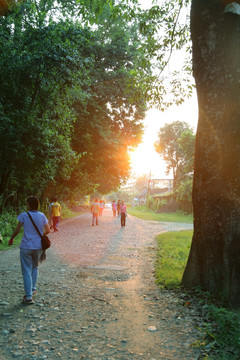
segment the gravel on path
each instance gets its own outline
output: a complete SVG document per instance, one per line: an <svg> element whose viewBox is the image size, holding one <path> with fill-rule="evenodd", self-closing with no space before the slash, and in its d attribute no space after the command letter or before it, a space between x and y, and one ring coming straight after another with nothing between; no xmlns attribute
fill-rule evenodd
<svg viewBox="0 0 240 360"><path fill-rule="evenodd" d="M111 211L106 209L99 221L99 226L91 227L91 213L86 213L62 223L58 233L51 233L52 246L47 251L47 260L40 265L38 287L34 305L22 305L23 286L19 260L19 247L0 253L0 272L1 284L0 307L0 360L17 359L31 360L52 359L88 359L95 360L134 359L155 360L159 359L170 360L200 359L200 352L194 345L199 340L201 335L197 329L201 319L196 309L184 305L187 301L187 295L183 294L177 296L174 292L161 290L156 286L154 276L154 263L156 251L155 236L159 233L193 228L191 225L140 220L131 216L127 216L126 227L121 229L120 219L113 217Z"/></svg>

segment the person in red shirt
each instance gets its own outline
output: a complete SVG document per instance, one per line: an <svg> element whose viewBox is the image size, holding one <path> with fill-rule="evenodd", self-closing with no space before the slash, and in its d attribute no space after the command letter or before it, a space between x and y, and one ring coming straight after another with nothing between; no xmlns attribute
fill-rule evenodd
<svg viewBox="0 0 240 360"><path fill-rule="evenodd" d="M113 200L112 205L113 216L115 217L116 215L117 209L117 205L115 201L116 200Z"/></svg>

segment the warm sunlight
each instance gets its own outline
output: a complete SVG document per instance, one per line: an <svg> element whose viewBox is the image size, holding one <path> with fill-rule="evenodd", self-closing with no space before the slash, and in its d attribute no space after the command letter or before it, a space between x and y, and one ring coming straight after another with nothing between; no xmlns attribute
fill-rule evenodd
<svg viewBox="0 0 240 360"><path fill-rule="evenodd" d="M153 176L159 178L168 178L165 173L166 169L164 161L160 157L155 151L154 146L155 137L151 136L147 132L144 136L142 145L141 143L136 150L130 153L131 161L132 162L133 174L137 176L137 177L145 174L149 175L150 171Z"/></svg>
<svg viewBox="0 0 240 360"><path fill-rule="evenodd" d="M144 124L144 131L143 140L136 150L130 153L130 155L132 166L132 174L137 177L145 174L149 175L150 171L152 176L159 179L172 178L172 174L166 175L166 167L165 163L161 158L159 154L155 152L154 143L157 140L160 127L177 120L187 122L196 131L198 115L197 102L196 95L182 105L178 107L174 105L165 112L161 112L156 109L151 109L147 112Z"/></svg>

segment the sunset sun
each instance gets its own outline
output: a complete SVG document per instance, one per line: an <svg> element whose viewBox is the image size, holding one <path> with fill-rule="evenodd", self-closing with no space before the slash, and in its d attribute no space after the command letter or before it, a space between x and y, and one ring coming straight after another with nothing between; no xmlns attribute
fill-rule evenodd
<svg viewBox="0 0 240 360"><path fill-rule="evenodd" d="M155 150L154 145L155 141L157 141L160 128L164 126L166 123L170 123L177 120L181 121L185 121L189 123L189 125L196 129L198 112L197 111L196 95L179 107L173 106L164 112L161 112L154 108L147 111L146 117L144 121L144 133L141 144L133 151L130 152L131 165L132 169L132 174L137 177L151 173L152 177L160 179L172 178L172 174L166 175L166 163Z"/></svg>
<svg viewBox="0 0 240 360"><path fill-rule="evenodd" d="M132 168L133 173L137 176L142 176L140 175L147 174L147 176L150 172L153 174L162 174L162 176L167 177L164 173L165 168L165 164L164 163L160 157L156 152L154 148L154 143L153 138L151 138L145 137L142 143L135 150L130 153Z"/></svg>

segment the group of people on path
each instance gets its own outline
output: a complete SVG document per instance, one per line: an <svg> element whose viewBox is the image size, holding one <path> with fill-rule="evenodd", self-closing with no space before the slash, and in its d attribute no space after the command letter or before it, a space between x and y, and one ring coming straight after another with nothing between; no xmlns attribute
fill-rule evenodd
<svg viewBox="0 0 240 360"><path fill-rule="evenodd" d="M125 227L126 223L126 219L127 209L126 205L123 201L119 200L118 200L117 204L113 199L112 206L113 215L115 218L116 214L121 220L121 226L124 227ZM97 227L99 223L99 216L102 216L103 209L105 204L104 205L104 201L101 200L99 204L98 199L95 199L95 200L91 207L92 219L92 226L96 225ZM103 204L103 206L100 205Z"/></svg>
<svg viewBox="0 0 240 360"><path fill-rule="evenodd" d="M116 214L121 218L121 226L124 227L126 223L127 208L125 203L119 199L117 203L113 199L112 206L113 215L115 218Z"/></svg>

